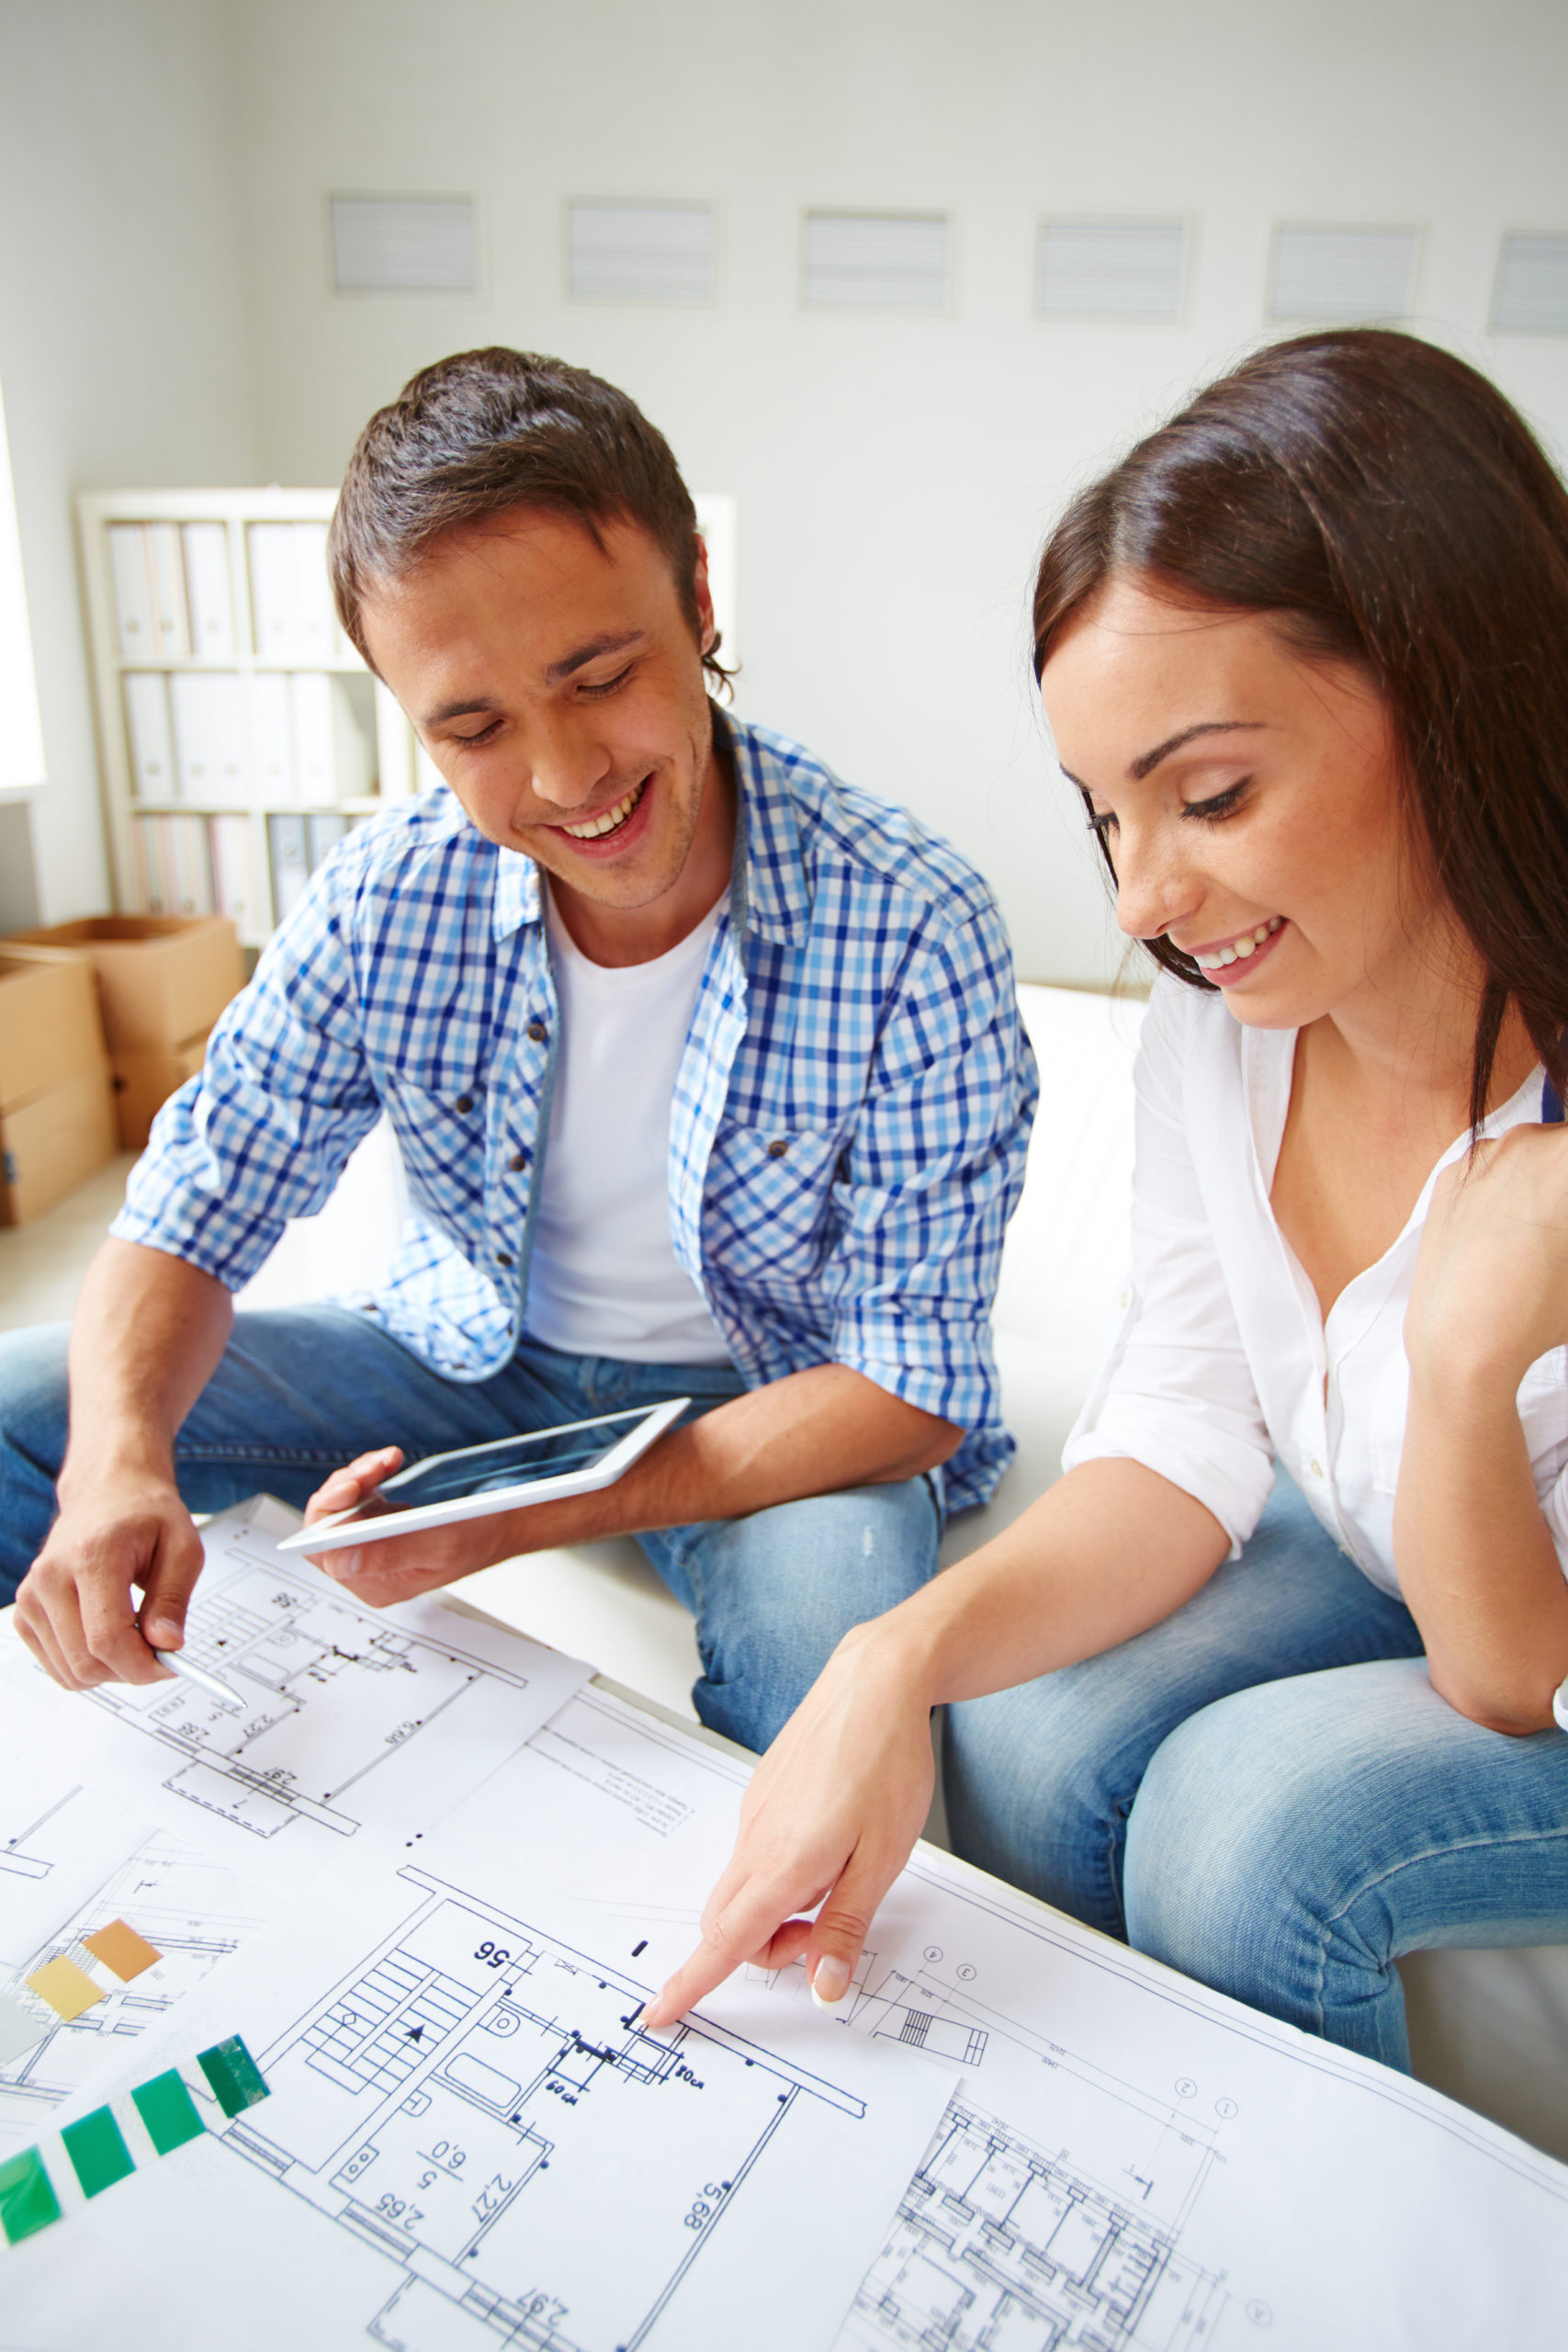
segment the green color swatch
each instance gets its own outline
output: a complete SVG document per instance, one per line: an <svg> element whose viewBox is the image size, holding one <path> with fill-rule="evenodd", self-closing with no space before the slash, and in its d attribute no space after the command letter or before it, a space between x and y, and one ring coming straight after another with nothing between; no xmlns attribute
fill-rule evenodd
<svg viewBox="0 0 1568 2352"><path fill-rule="evenodd" d="M85 2194L91 2199L133 2171L135 2167L115 2117L107 2106L62 2129L62 2139Z"/></svg>
<svg viewBox="0 0 1568 2352"><path fill-rule="evenodd" d="M172 2069L132 2090L132 2099L158 2154L164 2155L202 2133L205 2127L179 2072Z"/></svg>
<svg viewBox="0 0 1568 2352"><path fill-rule="evenodd" d="M38 2149L30 2147L0 2163L0 2224L9 2244L14 2245L61 2218L61 2208Z"/></svg>
<svg viewBox="0 0 1568 2352"><path fill-rule="evenodd" d="M197 2062L226 2117L231 2120L269 2096L269 2088L242 2039L236 2035L198 2054Z"/></svg>

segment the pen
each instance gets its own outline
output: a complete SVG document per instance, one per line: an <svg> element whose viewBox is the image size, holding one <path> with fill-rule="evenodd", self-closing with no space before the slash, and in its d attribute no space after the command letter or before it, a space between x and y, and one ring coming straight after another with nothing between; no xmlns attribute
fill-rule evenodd
<svg viewBox="0 0 1568 2352"><path fill-rule="evenodd" d="M243 1712L243 1700L218 1678L186 1659L181 1652L154 1648L153 1656L176 1674L198 1686L231 1711Z"/></svg>

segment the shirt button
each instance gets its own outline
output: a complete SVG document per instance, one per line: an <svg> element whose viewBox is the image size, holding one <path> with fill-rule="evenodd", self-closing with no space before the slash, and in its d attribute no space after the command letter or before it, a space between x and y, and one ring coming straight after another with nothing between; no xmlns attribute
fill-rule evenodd
<svg viewBox="0 0 1568 2352"><path fill-rule="evenodd" d="M1322 1479L1324 1473L1320 1464L1315 1458L1311 1461L1309 1465L1312 1476Z"/></svg>
<svg viewBox="0 0 1568 2352"><path fill-rule="evenodd" d="M787 1154L788 1143L784 1139L773 1139L767 1147L767 1153L770 1158L781 1159Z"/></svg>
<svg viewBox="0 0 1568 2352"><path fill-rule="evenodd" d="M526 1148L512 1154L507 1164L512 1172L519 1172L528 1166L532 1155Z"/></svg>
<svg viewBox="0 0 1568 2352"><path fill-rule="evenodd" d="M526 1035L535 1043L545 1043L548 1035L545 1023L536 1018L527 1024Z"/></svg>
<svg viewBox="0 0 1568 2352"><path fill-rule="evenodd" d="M457 1098L455 1106L457 1112L466 1114L473 1110L473 1099L470 1094L465 1093Z"/></svg>
<svg viewBox="0 0 1568 2352"><path fill-rule="evenodd" d="M496 1256L496 1262L503 1268L510 1268L513 1261L512 1254L506 1251L497 1251Z"/></svg>

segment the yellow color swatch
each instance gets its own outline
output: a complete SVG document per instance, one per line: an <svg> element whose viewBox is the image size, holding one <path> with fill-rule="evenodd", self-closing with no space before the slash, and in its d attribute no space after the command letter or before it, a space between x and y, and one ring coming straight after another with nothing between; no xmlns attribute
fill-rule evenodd
<svg viewBox="0 0 1568 2352"><path fill-rule="evenodd" d="M89 1977L72 1960L60 1955L25 1980L27 1985L49 2005L63 2021L71 2021L104 1997Z"/></svg>
<svg viewBox="0 0 1568 2352"><path fill-rule="evenodd" d="M162 1955L123 1919L117 1919L82 1939L85 1949L123 1982L130 1982L155 1964Z"/></svg>

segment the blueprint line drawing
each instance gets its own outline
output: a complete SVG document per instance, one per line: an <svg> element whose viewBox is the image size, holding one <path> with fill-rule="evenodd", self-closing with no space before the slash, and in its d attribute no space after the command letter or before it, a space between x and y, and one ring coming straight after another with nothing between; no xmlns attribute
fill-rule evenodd
<svg viewBox="0 0 1568 2352"><path fill-rule="evenodd" d="M62 1809L83 1792L83 1784L78 1783L55 1801L30 1825L0 1846L0 1872L37 1880L46 1879L53 1866L50 1860L22 1851Z"/></svg>
<svg viewBox="0 0 1568 2352"><path fill-rule="evenodd" d="M1151 2222L1134 2203L1109 2192L1065 2158L1052 2155L959 2095L954 2097L929 2154L910 2182L887 2243L868 2273L837 2341L837 2352L1041 2352L1082 2346L1086 2352L1191 2352L1209 2342L1228 2298L1217 2277L1180 2259L1176 2234Z"/></svg>
<svg viewBox="0 0 1568 2352"><path fill-rule="evenodd" d="M202 1574L187 1620L186 1657L230 1685L247 1703L238 1716L189 1682L103 1686L90 1693L91 1702L119 1723L156 1740L175 1759L164 1787L262 1840L271 1839L300 1816L346 1839L362 1826L348 1799L359 1781L482 1687L490 1697L498 1682L522 1693L529 1681L365 1611L315 1571L286 1568L264 1534L241 1528Z"/></svg>
<svg viewBox="0 0 1568 2352"><path fill-rule="evenodd" d="M384 2257L394 2276L367 2333L391 2352L502 2344L528 2352L637 2352L667 2316L763 2156L813 2102L853 2126L867 2119L863 2098L712 2019L694 2020L656 2038L637 2027L649 1985L424 1869L399 1869L412 1905L397 1927L257 2055L273 2097L224 2132L220 2144ZM588 2211L602 2211L615 2251L607 2271L595 2236L592 2263L563 2253Z"/></svg>

